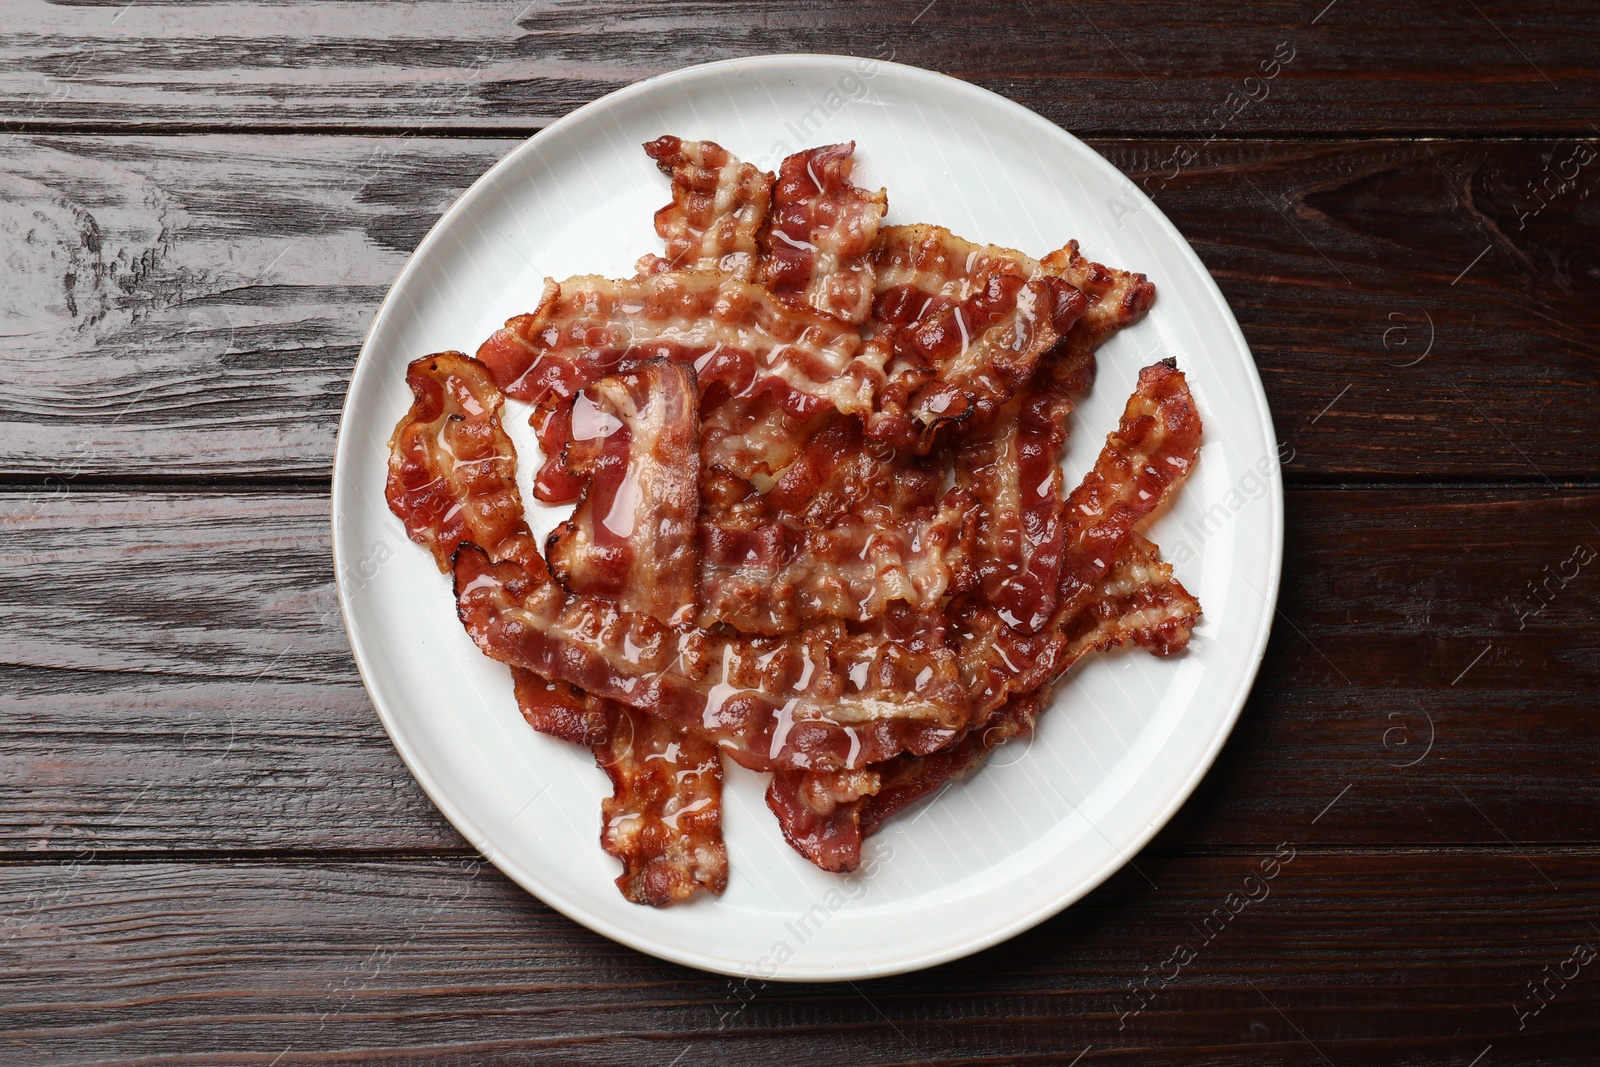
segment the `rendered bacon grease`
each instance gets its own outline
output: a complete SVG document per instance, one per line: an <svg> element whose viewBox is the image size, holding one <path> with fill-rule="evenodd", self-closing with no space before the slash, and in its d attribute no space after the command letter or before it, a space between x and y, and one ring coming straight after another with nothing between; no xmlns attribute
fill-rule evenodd
<svg viewBox="0 0 1600 1067"><path fill-rule="evenodd" d="M1069 492L1060 467L1074 397L1093 383L1096 347L1149 309L1155 289L1143 276L1088 261L1074 242L1041 258L965 240L935 225L884 225L888 197L852 185L853 143L808 149L766 174L712 143L661 137L644 148L671 182L671 201L654 218L666 251L641 258L635 278L548 281L538 303L468 355L449 351L414 361L406 373L415 401L394 432L386 497L410 534L453 579L461 622L484 653L510 666L520 710L533 729L590 748L614 787L602 810L601 846L624 865L617 883L629 901L660 906L727 886L728 859L719 824L723 757L773 775L766 799L788 843L823 870L848 872L860 864L862 841L905 805L975 768L995 745L1030 733L1058 678L1085 653L1130 644L1165 657L1184 648L1201 609L1139 529L1194 466L1202 427L1183 375L1170 360L1146 367L1091 472ZM540 549L527 525L501 409L506 396L530 403L543 459L533 485L539 501L576 507Z"/></svg>

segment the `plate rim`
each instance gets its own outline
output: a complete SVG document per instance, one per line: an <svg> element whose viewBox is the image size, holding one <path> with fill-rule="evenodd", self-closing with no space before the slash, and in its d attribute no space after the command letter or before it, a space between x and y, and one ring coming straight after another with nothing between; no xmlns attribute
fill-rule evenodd
<svg viewBox="0 0 1600 1067"><path fill-rule="evenodd" d="M347 553L341 537L341 500L348 493L354 434L346 432L358 384L375 372L368 353L374 335L389 316L396 293L456 217L470 211L473 195L532 151L552 133L670 83L686 82L732 70L801 64L824 72L892 70L899 76L969 96L975 103L997 106L1045 137L1064 137L1086 153L1088 164L1123 184L1175 239L1175 248L1206 281L1208 294L1244 354L1253 403L1270 442L1278 437L1253 352L1218 285L1188 240L1151 198L1110 161L1065 128L1006 96L949 75L893 61L827 53L776 53L720 60L674 69L619 88L560 117L519 143L472 182L439 216L396 274L363 337L343 402L335 441L330 492L331 543L341 620L363 688L404 765L438 810L480 855L540 902L596 933L657 958L712 973L767 982L828 982L893 976L937 966L985 950L1037 926L1083 898L1123 867L1171 820L1208 773L1233 730L1252 691L1269 642L1279 593L1283 559L1284 495L1281 463L1275 463L1269 484L1267 545L1270 553L1263 612L1239 682L1217 726L1189 774L1130 843L1113 848L1114 855L1079 877L1074 887L1019 916L955 944L850 969L785 963L776 974L755 974L724 959L618 925L572 901L555 901L535 873L497 851L489 838L432 777L400 729L368 674L366 646L353 619L353 593L346 581Z"/></svg>

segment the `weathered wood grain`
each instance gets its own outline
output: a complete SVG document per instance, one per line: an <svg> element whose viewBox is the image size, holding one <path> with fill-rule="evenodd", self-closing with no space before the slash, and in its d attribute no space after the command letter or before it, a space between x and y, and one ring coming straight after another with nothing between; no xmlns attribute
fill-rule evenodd
<svg viewBox="0 0 1600 1067"><path fill-rule="evenodd" d="M9 1063L821 1064L1142 1063L1300 1065L1467 1063L1493 1045L1490 1063L1587 1064L1599 998L1598 964L1577 965L1573 953L1599 944L1600 858L1592 853L1321 853L1299 838L1258 854L1152 858L1034 930L964 962L909 976L843 985L761 985L655 962L568 922L474 860L377 864L50 864L0 867L0 1047ZM1529 984L1565 971L1536 1001ZM1261 880L1261 861L1276 851L1275 877Z"/></svg>
<svg viewBox="0 0 1600 1067"><path fill-rule="evenodd" d="M1270 95L1230 119L1228 133L1402 131L1430 133L1588 131L1600 93L1600 25L1554 0L1521 4L1387 3L1077 3L1067 0L975 4L949 0L878 0L795 4L557 0L409 4L403 8L310 0L238 5L106 1L61 7L38 0L10 0L0 41L0 121L41 125L344 127L466 127L532 130L618 87L683 66L744 55L820 51L890 59L949 73L1009 96L1080 133L1190 135L1234 94L1262 93L1248 78L1282 46L1294 58L1271 84Z"/></svg>
<svg viewBox="0 0 1600 1067"><path fill-rule="evenodd" d="M0 564L0 721L7 723L0 759L0 853L162 850L450 849L464 847L401 765L364 696L338 620L323 498L308 494L236 491L224 493L79 493L42 497L7 522ZM1162 852L1272 844L1316 818L1317 841L1347 846L1469 844L1579 844L1600 838L1600 723L1591 712L1600 682L1600 647L1591 621L1600 611L1600 561L1576 563L1575 546L1600 547L1600 493L1523 490L1291 490L1281 615L1263 669L1233 737L1199 791L1152 847Z"/></svg>
<svg viewBox="0 0 1600 1067"><path fill-rule="evenodd" d="M145 138L23 137L0 160L0 238L7 248L8 285L0 288L0 328L11 338L12 358L0 363L0 477L327 477L340 404L365 327L407 254L446 206L513 141L200 136ZM1600 188L1600 163L1577 164L1588 143L1215 143L1171 178L1173 144L1120 141L1095 146L1149 188L1215 273L1255 352L1281 437L1296 449L1288 477L1595 479L1600 473L1592 432L1600 423L1600 280L1592 250L1600 241L1600 218L1590 209Z"/></svg>

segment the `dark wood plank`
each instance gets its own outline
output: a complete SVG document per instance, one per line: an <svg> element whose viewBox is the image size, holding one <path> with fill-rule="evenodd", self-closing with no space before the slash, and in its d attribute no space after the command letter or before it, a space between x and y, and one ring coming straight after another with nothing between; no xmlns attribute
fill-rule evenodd
<svg viewBox="0 0 1600 1067"><path fill-rule="evenodd" d="M644 957L575 926L473 859L375 864L54 864L0 867L0 912L8 916L0 957L0 1045L9 1063L230 1064L388 1063L789 1064L803 1048L807 1062L865 1064L1069 1063L1256 1064L1467 1064L1493 1045L1486 1063L1592 1063L1600 857L1590 853L1320 853L1300 836L1262 854L1151 858L1146 880L1128 871L1038 929L970 959L911 976L850 984L765 985L698 973ZM1539 1012L1529 985L1561 971Z"/></svg>
<svg viewBox="0 0 1600 1067"><path fill-rule="evenodd" d="M0 232L8 241L11 283L0 292L0 314L23 356L0 364L0 477L325 477L349 371L372 313L410 250L454 197L512 145L512 141L204 136L197 138L19 138L0 161ZM1117 141L1095 145L1150 190L1215 272L1255 351L1282 438L1296 449L1288 477L1592 479L1600 475L1600 455L1590 444L1600 413L1594 338L1600 331L1600 282L1589 251L1600 241L1600 218L1588 209L1600 180L1600 163L1577 165L1589 143L1217 143L1172 179L1171 144Z"/></svg>
<svg viewBox="0 0 1600 1067"><path fill-rule="evenodd" d="M338 620L323 498L314 494L76 493L40 499L10 526L0 569L0 711L8 727L0 754L0 853L190 849L436 849L462 846L403 768L364 697ZM1580 565L1574 547L1600 548L1600 493L1529 490L1389 490L1292 489L1280 619L1264 667L1237 731L1200 791L1153 847L1162 852L1272 844L1317 815L1317 841L1348 846L1451 844L1571 844L1600 842L1600 723L1592 713L1600 676L1593 619L1600 610L1600 559ZM1545 583L1539 612L1529 583Z"/></svg>
<svg viewBox="0 0 1600 1067"><path fill-rule="evenodd" d="M980 4L918 0L833 1L779 6L754 2L431 2L408 5L404 17L376 16L368 5L289 0L249 6L100 2L62 8L37 0L11 0L0 46L0 118L11 123L299 127L467 127L530 130L623 85L686 65L745 55L821 51L885 58L946 72L1010 96L1080 133L1190 135L1212 118L1229 134L1383 132L1588 132L1600 95L1600 23L1556 0L1468 5L1444 2L1226 4L1103 2L1089 6L1066 0ZM1255 80L1279 48L1292 59L1264 89ZM1233 111L1248 92L1261 101Z"/></svg>

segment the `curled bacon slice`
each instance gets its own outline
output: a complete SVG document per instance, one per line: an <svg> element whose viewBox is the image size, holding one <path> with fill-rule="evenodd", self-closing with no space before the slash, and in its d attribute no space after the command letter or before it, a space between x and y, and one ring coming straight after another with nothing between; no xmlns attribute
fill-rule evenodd
<svg viewBox="0 0 1600 1067"><path fill-rule="evenodd" d="M655 229L666 245L666 257L647 255L637 263L641 275L676 270L721 272L747 282L754 279L758 266L758 237L767 216L774 176L738 159L711 141L685 141L669 134L643 145L646 152L671 179L672 202L655 213Z"/></svg>
<svg viewBox="0 0 1600 1067"><path fill-rule="evenodd" d="M719 894L726 885L727 862L720 831L721 767L714 746L671 727L533 672L513 668L518 705L534 729L590 747L613 781L613 796L603 804L602 846L625 863L618 887L633 902L660 905L679 900L700 888ZM414 539L430 549L443 570L462 546L479 556L543 567L526 524L515 478L515 454L498 420L503 400L483 364L458 353L446 353L413 362L407 376L416 399L392 437L387 499Z"/></svg>
<svg viewBox="0 0 1600 1067"><path fill-rule="evenodd" d="M569 590L612 598L624 611L643 612L671 625L693 621L701 560L695 532L699 507L699 438L698 397L692 370L682 364L653 359L632 372L602 379L593 386L597 433L588 486L572 517L551 532L545 553L551 570Z"/></svg>
<svg viewBox="0 0 1600 1067"><path fill-rule="evenodd" d="M859 864L861 843L892 815L946 782L968 774L1001 742L1030 733L1056 679L1088 653L1125 645L1142 646L1158 656L1171 656L1185 647L1201 606L1175 578L1154 544L1137 535L1099 586L1090 604L1060 626L1049 645L1049 671L1028 674L1027 688L1011 695L949 747L927 755L904 755L856 772L786 771L775 774L766 798L791 846L822 869L831 871L852 870ZM1002 625L994 627L1000 640L1015 632ZM1011 655L1026 655L1013 647Z"/></svg>
<svg viewBox="0 0 1600 1067"><path fill-rule="evenodd" d="M636 369L647 360L662 357L693 366L701 392L702 462L719 465L743 477L772 476L784 468L828 412L870 413L881 372L853 327L815 313L786 307L768 290L722 274L670 272L627 281L585 276L548 284L537 311L511 320L477 352L508 396L538 405L535 418L546 463L539 482L539 498L554 503L574 501L582 482L549 470L571 440L574 396L603 377Z"/></svg>
<svg viewBox="0 0 1600 1067"><path fill-rule="evenodd" d="M402 520L411 539L429 549L441 571L448 571L452 555L461 544L470 542L484 547L494 559L526 560L537 556L515 479L515 454L499 420L503 399L486 366L460 352L445 352L413 361L405 377L415 399L391 437L386 497L392 511Z"/></svg>
<svg viewBox="0 0 1600 1067"><path fill-rule="evenodd" d="M884 227L877 251L873 346L885 350L888 380L872 424L873 434L903 443L916 440L939 423L975 415L985 418L1007 401L1031 375L1039 360L1074 325L1088 304L1082 293L1020 251L971 243L936 225Z"/></svg>
<svg viewBox="0 0 1600 1067"><path fill-rule="evenodd" d="M1192 468L1198 454L1201 422L1186 380L1171 359L1143 368L1117 429L1109 435L1094 467L1066 501L1067 536L1060 591L1060 609L1070 615L1086 604L1140 521L1152 513Z"/></svg>
<svg viewBox="0 0 1600 1067"><path fill-rule="evenodd" d="M864 323L872 307L875 279L872 256L888 201L884 190L871 194L850 183L854 142L804 150L783 160L773 192L769 226L762 238L762 277L768 288L781 297L851 323Z"/></svg>
<svg viewBox="0 0 1600 1067"><path fill-rule="evenodd" d="M780 638L730 638L699 629L674 630L645 615L621 612L607 601L568 594L539 567L530 570L511 562L495 564L476 546L466 545L456 554L454 572L458 613L470 636L491 657L639 709L714 741L743 765L756 769L783 767L855 768L903 752L930 752L949 742L966 726L969 708L953 651L945 644L942 616L885 615L888 631L851 633L840 626L818 627Z"/></svg>
<svg viewBox="0 0 1600 1067"><path fill-rule="evenodd" d="M563 682L553 682L522 668L511 668L521 714L536 730L589 748L612 782L613 795L602 803L602 848L623 862L624 872L615 880L625 897L635 903L662 906L682 900L702 889L718 895L726 888L728 861L720 823L722 769L716 746L613 701L593 697Z"/></svg>

